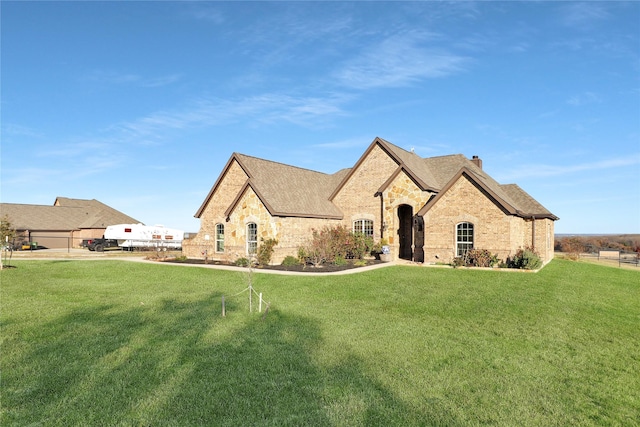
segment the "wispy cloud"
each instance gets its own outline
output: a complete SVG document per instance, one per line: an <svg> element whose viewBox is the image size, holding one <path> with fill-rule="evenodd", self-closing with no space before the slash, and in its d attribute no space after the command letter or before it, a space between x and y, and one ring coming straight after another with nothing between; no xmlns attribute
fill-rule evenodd
<svg viewBox="0 0 640 427"><path fill-rule="evenodd" d="M370 47L358 57L346 63L343 68L335 72L335 76L342 85L355 89L367 89L385 87L400 87L407 86L425 79L443 77L463 71L468 59L450 52L426 46L426 42L433 38L432 34L417 32L413 32L390 37L375 45Z"/></svg>
<svg viewBox="0 0 640 427"><path fill-rule="evenodd" d="M38 131L31 128L16 124L12 123L2 123L1 128L2 135L6 143L6 136L19 136L26 137L39 138L44 135Z"/></svg>
<svg viewBox="0 0 640 427"><path fill-rule="evenodd" d="M151 77L146 77L133 73L126 73L113 71L99 70L95 70L86 78L90 81L110 85L136 85L144 87L159 87L171 84L179 80L181 76L178 74L172 74L163 76Z"/></svg>
<svg viewBox="0 0 640 427"><path fill-rule="evenodd" d="M209 22L219 25L225 22L225 18L223 13L220 8L211 3L207 2L195 2L190 4L190 6L187 12L188 15L198 20Z"/></svg>
<svg viewBox="0 0 640 427"><path fill-rule="evenodd" d="M602 99L598 95L592 92L585 92L578 95L573 96L567 100L567 104L574 106L583 106L587 104L600 103Z"/></svg>
<svg viewBox="0 0 640 427"><path fill-rule="evenodd" d="M595 162L570 165L546 165L542 164L522 165L515 169L496 174L498 178L501 182L521 179L526 178L541 178L568 175L576 173L611 169L616 168L632 166L640 164L640 152L636 154L626 157L608 159Z"/></svg>
<svg viewBox="0 0 640 427"><path fill-rule="evenodd" d="M361 147L370 143L369 139L371 139L370 136L368 140L367 138L353 138L330 142L315 144L312 146L315 148L340 149L359 147Z"/></svg>
<svg viewBox="0 0 640 427"><path fill-rule="evenodd" d="M263 94L236 100L205 99L200 100L181 110L159 111L133 121L120 124L113 128L132 139L145 138L161 138L166 131L181 130L234 123L240 120L252 120L256 123L290 122L302 126L312 127L321 125L329 118L346 114L341 107L349 98L341 95L332 95L325 97L297 97L289 95L275 94Z"/></svg>
<svg viewBox="0 0 640 427"><path fill-rule="evenodd" d="M562 10L562 20L565 25L572 27L576 27L586 29L593 25L596 22L609 18L609 12L604 8L602 4L594 2L573 2L563 6Z"/></svg>

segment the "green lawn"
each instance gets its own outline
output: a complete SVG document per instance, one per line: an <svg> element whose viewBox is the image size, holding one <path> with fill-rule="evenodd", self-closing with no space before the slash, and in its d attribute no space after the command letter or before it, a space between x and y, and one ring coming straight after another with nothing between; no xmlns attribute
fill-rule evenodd
<svg viewBox="0 0 640 427"><path fill-rule="evenodd" d="M310 277L247 274L209 269L122 261L50 261L13 261L17 268L1 271L1 425L226 425L230 426L271 425L497 425L530 426L638 425L640 418L640 272L555 260L537 274L436 268L392 267L353 275ZM248 311L248 293L230 297L246 288L249 280L271 305L268 315ZM227 317L221 317L221 295L226 295Z"/></svg>

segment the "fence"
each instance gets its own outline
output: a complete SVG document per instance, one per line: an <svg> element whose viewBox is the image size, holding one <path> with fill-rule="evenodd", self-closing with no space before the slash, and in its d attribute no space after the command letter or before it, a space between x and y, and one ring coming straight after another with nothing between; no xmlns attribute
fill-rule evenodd
<svg viewBox="0 0 640 427"><path fill-rule="evenodd" d="M609 261L615 264L616 262L620 268L623 265L639 267L640 265L640 254L635 252L615 250L600 250L597 252L588 253L584 254L580 254L580 257L586 259L592 259L600 261Z"/></svg>

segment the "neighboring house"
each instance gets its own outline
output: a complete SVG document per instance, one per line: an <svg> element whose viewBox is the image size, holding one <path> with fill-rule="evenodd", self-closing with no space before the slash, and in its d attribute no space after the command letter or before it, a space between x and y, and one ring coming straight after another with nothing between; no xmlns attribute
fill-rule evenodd
<svg viewBox="0 0 640 427"><path fill-rule="evenodd" d="M475 155L471 160L460 154L428 158L422 158L377 137L353 167L331 175L235 153L231 157L195 215L201 222L200 232L182 247L187 257L207 256L211 259L233 260L254 252L262 239L274 238L278 241L272 262L278 263L287 255L297 256L297 248L309 240L313 230L328 225L344 225L355 231L364 232L378 241L385 238L390 246L393 259L404 259L422 263L448 262L470 248L486 249L504 259L515 254L519 248L534 247L545 263L553 258L555 216L515 184L501 185L482 170L482 161Z"/></svg>
<svg viewBox="0 0 640 427"><path fill-rule="evenodd" d="M39 246L50 248L58 248L79 247L84 239L90 239L102 237L107 226L122 223L138 223L139 221L96 200L87 200L58 197L52 206L23 204L0 203L0 217L7 216L17 234L17 241L37 242Z"/></svg>

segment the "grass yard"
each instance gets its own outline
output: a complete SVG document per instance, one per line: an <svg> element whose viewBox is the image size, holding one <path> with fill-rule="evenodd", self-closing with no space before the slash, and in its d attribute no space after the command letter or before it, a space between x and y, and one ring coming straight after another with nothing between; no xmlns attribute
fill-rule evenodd
<svg viewBox="0 0 640 427"><path fill-rule="evenodd" d="M408 267L391 267L350 276L307 277L241 273L209 269L125 261L63 261L13 261L17 268L1 271L1 425L168 425L272 426L331 425L507 425L512 426L637 425L640 418L640 276L639 272L556 259L538 274ZM248 293L230 297L246 288L249 280L272 306L263 321L262 313L248 313ZM221 317L221 295L226 297L227 317Z"/></svg>

